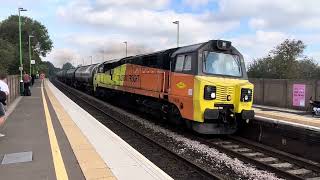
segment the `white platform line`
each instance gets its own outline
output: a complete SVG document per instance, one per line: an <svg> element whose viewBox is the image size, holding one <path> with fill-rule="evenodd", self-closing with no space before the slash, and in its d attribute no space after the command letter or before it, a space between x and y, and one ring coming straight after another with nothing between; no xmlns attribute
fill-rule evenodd
<svg viewBox="0 0 320 180"><path fill-rule="evenodd" d="M320 128L318 127L306 125L292 122L286 121L284 120L271 118L257 115L255 115L255 119L266 122L270 122L271 121L275 123L282 124L290 125L295 127L308 129L311 130L316 131L320 131Z"/></svg>

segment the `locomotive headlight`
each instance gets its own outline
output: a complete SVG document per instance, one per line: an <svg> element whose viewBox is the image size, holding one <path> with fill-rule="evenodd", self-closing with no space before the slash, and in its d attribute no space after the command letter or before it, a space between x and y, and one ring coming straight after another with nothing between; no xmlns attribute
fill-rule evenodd
<svg viewBox="0 0 320 180"><path fill-rule="evenodd" d="M241 91L241 96L240 100L243 102L250 102L252 99L252 89L244 88L242 88Z"/></svg>
<svg viewBox="0 0 320 180"><path fill-rule="evenodd" d="M205 85L204 90L204 99L207 100L211 100L216 99L216 88L215 86Z"/></svg>

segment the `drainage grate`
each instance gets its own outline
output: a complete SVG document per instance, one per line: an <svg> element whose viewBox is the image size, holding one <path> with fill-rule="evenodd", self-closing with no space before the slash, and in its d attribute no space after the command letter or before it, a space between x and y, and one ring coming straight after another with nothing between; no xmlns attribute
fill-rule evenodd
<svg viewBox="0 0 320 180"><path fill-rule="evenodd" d="M16 163L27 162L32 161L32 151L27 151L29 152L23 152L7 154L4 155L3 159L1 164L9 164Z"/></svg>

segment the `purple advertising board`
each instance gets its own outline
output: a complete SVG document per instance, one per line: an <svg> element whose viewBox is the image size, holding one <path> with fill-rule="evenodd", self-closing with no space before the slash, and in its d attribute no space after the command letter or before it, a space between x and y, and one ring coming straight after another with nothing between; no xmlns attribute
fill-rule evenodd
<svg viewBox="0 0 320 180"><path fill-rule="evenodd" d="M293 84L293 106L305 107L305 84Z"/></svg>

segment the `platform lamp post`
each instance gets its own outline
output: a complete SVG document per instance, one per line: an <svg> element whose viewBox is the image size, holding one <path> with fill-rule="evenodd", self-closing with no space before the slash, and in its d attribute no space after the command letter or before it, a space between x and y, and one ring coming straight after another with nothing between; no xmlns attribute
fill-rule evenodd
<svg viewBox="0 0 320 180"><path fill-rule="evenodd" d="M177 24L177 47L179 47L179 21L174 21L173 24Z"/></svg>
<svg viewBox="0 0 320 180"><path fill-rule="evenodd" d="M93 62L92 59L93 58L91 54L90 58L91 60L91 66Z"/></svg>
<svg viewBox="0 0 320 180"><path fill-rule="evenodd" d="M29 57L30 65L29 74L31 77L32 71L31 72L32 66L32 58L31 51L32 53L31 44L31 38L35 37L33 35L29 35Z"/></svg>
<svg viewBox="0 0 320 180"><path fill-rule="evenodd" d="M20 7L19 9L18 7L19 23L19 44L20 60L20 68L19 66L20 74L20 94L23 95L24 88L23 84L22 73L23 69L22 54L22 44L21 40L22 42L21 38L22 40L21 33L21 23L20 12L23 11L27 11L27 10Z"/></svg>
<svg viewBox="0 0 320 180"><path fill-rule="evenodd" d="M125 50L126 56L124 57L127 57L127 41L123 42L125 45L125 47L126 49L125 48L126 52Z"/></svg>

